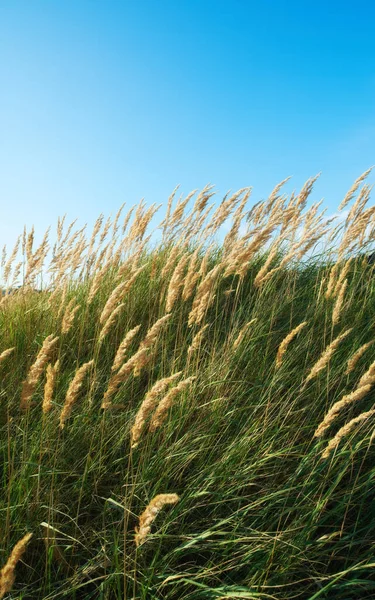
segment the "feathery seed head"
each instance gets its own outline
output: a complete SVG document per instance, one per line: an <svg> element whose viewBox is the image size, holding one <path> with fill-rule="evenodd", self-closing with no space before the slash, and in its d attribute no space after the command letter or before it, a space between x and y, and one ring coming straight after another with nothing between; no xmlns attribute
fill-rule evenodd
<svg viewBox="0 0 375 600"><path fill-rule="evenodd" d="M290 343L307 324L307 321L301 323L292 330L284 339L280 344L278 350L276 358L276 367L279 368L282 363L283 357Z"/></svg>
<svg viewBox="0 0 375 600"><path fill-rule="evenodd" d="M323 352L321 356L311 369L305 381L305 383L316 377L319 372L325 368L334 353L342 340L346 338L348 334L353 330L350 328L335 338L327 347Z"/></svg>
<svg viewBox="0 0 375 600"><path fill-rule="evenodd" d="M347 436L353 429L357 424L366 420L375 414L375 409L365 412L354 418L341 428L336 434L329 442L327 446L322 454L322 459L327 459L331 454L338 446L343 438Z"/></svg>
<svg viewBox="0 0 375 600"><path fill-rule="evenodd" d="M15 569L16 565L21 558L25 551L27 545L33 534L28 532L21 540L20 539L14 547L5 565L0 572L0 600L4 597L7 592L11 591L15 580Z"/></svg>
<svg viewBox="0 0 375 600"><path fill-rule="evenodd" d="M69 385L66 396L64 405L60 415L60 428L64 429L66 420L70 417L72 410L73 406L77 399L85 377L87 373L92 366L95 361L92 360L88 362L83 364L76 372L72 380Z"/></svg>
<svg viewBox="0 0 375 600"><path fill-rule="evenodd" d="M131 431L131 442L132 448L135 448L138 444L144 426L147 419L155 407L157 406L160 395L164 393L169 384L173 382L181 376L182 370L170 376L157 381L152 387L146 395L137 413L134 424Z"/></svg>
<svg viewBox="0 0 375 600"><path fill-rule="evenodd" d="M44 340L42 347L39 352L34 363L30 368L26 379L23 383L20 406L22 410L26 409L29 405L29 403L34 393L40 377L56 345L59 338L55 337L51 334Z"/></svg>
<svg viewBox="0 0 375 600"><path fill-rule="evenodd" d="M151 526L156 516L165 505L172 504L176 504L179 500L179 496L176 494L159 494L153 498L139 518L139 526L136 528L135 543L137 547L144 543L151 530Z"/></svg>

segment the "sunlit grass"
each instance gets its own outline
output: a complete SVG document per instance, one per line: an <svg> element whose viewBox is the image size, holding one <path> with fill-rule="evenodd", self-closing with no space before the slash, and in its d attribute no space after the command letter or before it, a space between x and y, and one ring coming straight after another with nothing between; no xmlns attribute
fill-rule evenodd
<svg viewBox="0 0 375 600"><path fill-rule="evenodd" d="M236 598L344 600L373 597L375 590L374 566L375 512L374 504L373 383L375 300L373 269L361 255L371 246L373 217L359 183L348 199L354 206L346 223L328 224L316 207L305 208L313 182L308 182L297 197L283 198L278 188L268 200L252 209L247 189L224 200L214 214L206 213L212 189L207 188L196 198L171 202L158 244L147 243L147 228L155 210L139 206L132 221L118 214L113 221L98 220L91 239L59 222L54 249L49 249L48 238L34 251L31 231L9 262L5 258L2 273L9 292L0 304L1 352L15 348L1 358L0 446L3 484L0 493L1 565L5 565L14 545L28 533L33 534L16 569L11 598L190 599ZM229 219L229 233L217 243L219 229ZM328 242L322 258L313 254L324 238ZM344 401L331 420L329 410L345 397ZM324 421L324 436L313 436Z"/></svg>

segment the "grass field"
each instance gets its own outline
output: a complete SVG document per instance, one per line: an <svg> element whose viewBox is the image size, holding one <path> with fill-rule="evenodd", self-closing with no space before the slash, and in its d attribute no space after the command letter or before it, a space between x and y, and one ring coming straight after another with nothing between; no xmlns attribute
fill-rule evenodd
<svg viewBox="0 0 375 600"><path fill-rule="evenodd" d="M374 271L364 258L374 239L375 218L365 174L356 181L341 205L343 218L330 222L317 204L307 209L313 179L297 195L284 196L280 184L265 202L254 204L247 188L217 203L210 187L186 198L170 197L165 217L153 236L156 208L141 204L128 214L122 208L113 220L98 219L92 234L59 220L56 233L48 235L34 248L34 231L24 232L15 248L3 253L2 276L6 292L0 303L1 434L0 547L0 598L35 599L72 598L154 600L247 598L252 599L350 600L375 596L375 452L374 448L375 318Z"/></svg>

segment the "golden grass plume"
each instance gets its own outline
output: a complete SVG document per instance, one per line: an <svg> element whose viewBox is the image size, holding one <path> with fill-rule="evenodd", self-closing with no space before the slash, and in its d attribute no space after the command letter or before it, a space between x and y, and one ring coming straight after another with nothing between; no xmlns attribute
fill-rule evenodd
<svg viewBox="0 0 375 600"><path fill-rule="evenodd" d="M12 550L10 555L5 565L1 570L0 575L0 600L4 597L7 592L11 591L15 580L15 569L16 565L21 558L25 551L28 543L33 535L32 533L28 533L20 540L16 544Z"/></svg>
<svg viewBox="0 0 375 600"><path fill-rule="evenodd" d="M197 377L195 376L191 376L184 380L179 382L175 387L171 388L158 404L156 409L151 418L150 426L149 427L149 431L155 431L162 424L166 417L168 411L172 405L175 397L191 384Z"/></svg>
<svg viewBox="0 0 375 600"><path fill-rule="evenodd" d="M339 430L333 438L329 442L322 454L322 459L327 459L331 454L338 446L343 438L347 436L353 429L357 424L366 420L375 414L375 409L365 412L354 418L341 428Z"/></svg>
<svg viewBox="0 0 375 600"><path fill-rule="evenodd" d="M69 302L65 309L62 321L61 329L61 333L64 334L68 333L72 326L74 321L75 316L80 307L76 302L75 298L72 298Z"/></svg>
<svg viewBox="0 0 375 600"><path fill-rule="evenodd" d="M343 306L344 298L348 283L348 279L345 279L339 289L336 301L333 309L332 318L332 325L335 326L339 322Z"/></svg>
<svg viewBox="0 0 375 600"><path fill-rule="evenodd" d="M112 372L118 371L123 364L125 359L126 354L132 341L140 329L141 325L138 325L129 331L128 331L118 348L111 368Z"/></svg>
<svg viewBox="0 0 375 600"><path fill-rule="evenodd" d="M157 515L165 505L172 504L176 504L179 500L179 495L172 493L170 494L159 494L153 498L139 518L139 524L136 528L135 543L137 547L144 543L151 530L151 526Z"/></svg>
<svg viewBox="0 0 375 600"><path fill-rule="evenodd" d="M314 437L321 437L330 426L342 409L343 409L357 401L361 400L371 389L375 382L375 360L361 378L355 390L349 394L344 395L343 398L335 403L328 412L314 433Z"/></svg>
<svg viewBox="0 0 375 600"><path fill-rule="evenodd" d="M169 286L168 286L166 302L166 312L169 313L172 309L179 296L180 290L184 283L183 277L185 268L190 258L188 254L184 254L177 264L172 275Z"/></svg>
<svg viewBox="0 0 375 600"><path fill-rule="evenodd" d="M113 326L122 310L125 305L125 303L121 303L115 308L109 316L107 320L104 324L100 332L99 337L99 343L101 343L105 338L106 337Z"/></svg>
<svg viewBox="0 0 375 600"><path fill-rule="evenodd" d="M21 397L20 408L23 410L27 408L34 393L40 377L56 345L59 338L55 337L51 334L45 339L35 361L30 368L26 379L23 383Z"/></svg>
<svg viewBox="0 0 375 600"><path fill-rule="evenodd" d="M209 326L209 324L207 324L200 328L200 329L194 336L190 345L188 349L187 353L188 355L189 360L198 348L199 349L206 330Z"/></svg>
<svg viewBox="0 0 375 600"><path fill-rule="evenodd" d="M240 345L248 332L250 327L257 321L257 318L253 318L242 327L238 335L234 341L232 346L233 350L237 349Z"/></svg>
<svg viewBox="0 0 375 600"><path fill-rule="evenodd" d="M107 301L102 311L99 319L101 324L105 323L115 308L118 302L123 299L130 289L138 276L141 272L145 269L146 265L143 265L136 270L131 276L128 280L119 283L116 287L112 292Z"/></svg>
<svg viewBox="0 0 375 600"><path fill-rule="evenodd" d="M347 375L351 373L354 369L362 356L366 351L369 347L371 347L375 340L366 343L361 346L352 356L348 361L347 363L347 367L345 373Z"/></svg>
<svg viewBox="0 0 375 600"><path fill-rule="evenodd" d="M60 428L64 429L66 420L70 417L72 409L78 397L78 395L83 384L85 376L93 364L94 360L90 360L82 365L80 368L78 368L72 380L69 385L66 395L64 405L61 412L60 417Z"/></svg>
<svg viewBox="0 0 375 600"><path fill-rule="evenodd" d="M305 321L298 325L292 330L290 332L282 341L279 346L276 357L276 368L279 368L281 366L284 355L290 343L307 324L307 322Z"/></svg>
<svg viewBox="0 0 375 600"><path fill-rule="evenodd" d="M308 375L305 381L305 384L317 376L319 372L325 368L329 362L332 356L343 339L347 337L352 330L352 328L349 328L341 334L336 337L326 348L318 360L313 366Z"/></svg>
<svg viewBox="0 0 375 600"><path fill-rule="evenodd" d="M156 406L157 406L160 395L164 393L170 383L175 381L182 375L182 370L160 380L155 383L146 395L136 415L134 424L131 430L131 442L132 448L135 448L138 444L142 432L146 421L148 417Z"/></svg>
<svg viewBox="0 0 375 600"><path fill-rule="evenodd" d="M3 351L0 355L0 364L11 354L12 354L15 349L15 347L11 347Z"/></svg>
<svg viewBox="0 0 375 600"><path fill-rule="evenodd" d="M113 372L109 380L107 388L102 401L101 408L106 409L110 408L112 399L122 383L124 383L132 371L136 369L140 370L147 363L149 351L149 348L139 348L136 353L132 356L119 368L117 372Z"/></svg>
<svg viewBox="0 0 375 600"><path fill-rule="evenodd" d="M47 365L46 376L46 381L44 389L44 394L42 406L42 412L45 414L51 410L52 406L52 399L55 387L56 380L60 362L61 361L57 360L54 365L50 364Z"/></svg>

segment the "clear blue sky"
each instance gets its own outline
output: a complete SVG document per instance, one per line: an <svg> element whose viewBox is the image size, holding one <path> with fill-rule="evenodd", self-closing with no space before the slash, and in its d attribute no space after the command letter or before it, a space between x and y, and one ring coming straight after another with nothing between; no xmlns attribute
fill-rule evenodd
<svg viewBox="0 0 375 600"><path fill-rule="evenodd" d="M0 0L0 188L1 200L0 243L11 241L25 223L43 230L61 214L91 223L101 211L114 212L124 200L131 205L144 196L147 202L164 202L177 183L184 193L209 182L215 184L220 194L252 184L255 201L267 195L276 183L290 174L294 176L290 188L299 188L308 177L322 171L314 198L325 197L330 212L334 212L348 187L357 176L375 162L375 5L374 1L215 0Z"/></svg>

